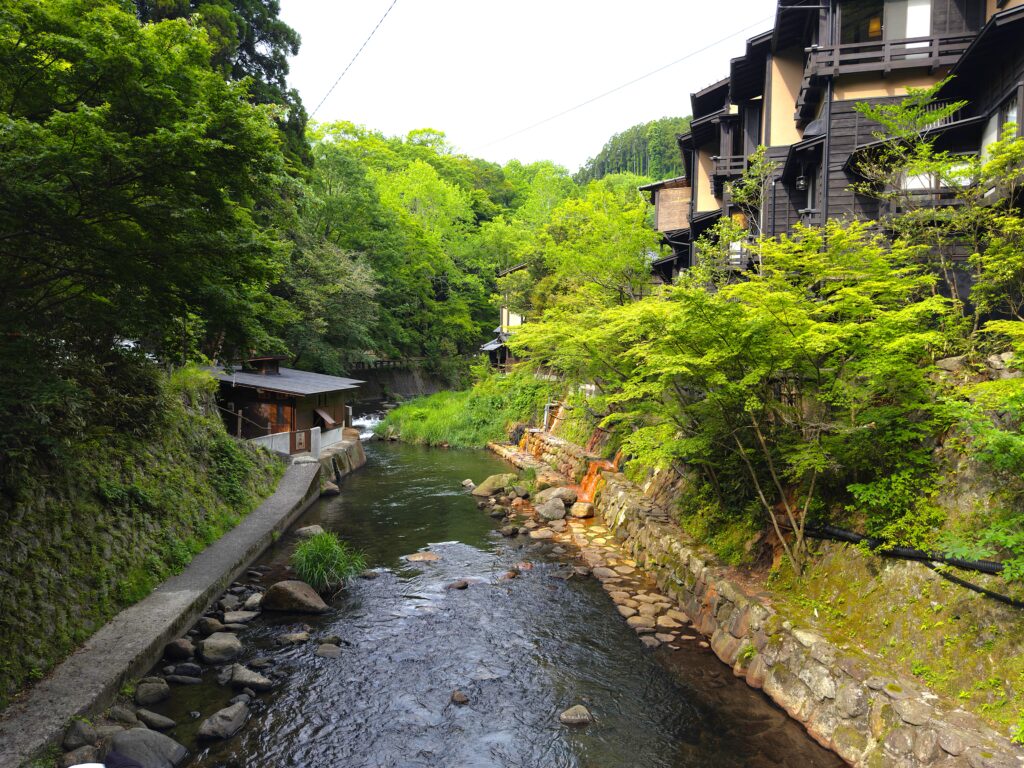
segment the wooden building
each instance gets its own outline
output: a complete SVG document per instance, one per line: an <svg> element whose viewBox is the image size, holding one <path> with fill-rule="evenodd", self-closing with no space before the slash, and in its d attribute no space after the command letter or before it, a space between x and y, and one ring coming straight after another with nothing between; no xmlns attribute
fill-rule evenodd
<svg viewBox="0 0 1024 768"><path fill-rule="evenodd" d="M884 212L877 199L856 194L852 185L859 180L857 154L870 150L878 126L853 109L859 102L895 102L907 94L908 88L931 86L949 75L954 76L939 95L943 100L969 100L967 108L932 127L940 148L962 153L980 153L997 138L1003 124L1014 122L1024 129L1024 0L779 0L774 28L747 40L745 53L731 62L729 76L691 95L692 123L690 132L678 137L690 192L685 216L675 212L680 198L678 178L645 186L658 210L657 223L672 254L653 264L657 276L668 279L695 262L695 242L717 219L737 212L728 195L729 183L744 172L750 154L761 144L777 166L750 230L772 236L788 232L798 223L817 225L830 218L878 219ZM942 201L942 189L912 189L922 181L914 178L907 188L922 200ZM741 247L732 266L745 268ZM662 219L662 207L673 212Z"/></svg>
<svg viewBox="0 0 1024 768"><path fill-rule="evenodd" d="M362 381L280 367L281 357L269 356L248 359L239 370L229 370L222 367L212 368L211 372L219 381L219 399L230 432L241 438L248 439L283 433L290 434L288 453L300 453L310 450L310 430L317 426L323 432L351 425L351 400Z"/></svg>
<svg viewBox="0 0 1024 768"><path fill-rule="evenodd" d="M491 366L504 370L517 361L507 344L507 342L516 329L523 324L524 318L510 309L507 305L509 297L505 296L499 311L499 324L494 330L495 338L481 346L481 351L487 353ZM499 278L527 269L527 264L520 264L499 272Z"/></svg>

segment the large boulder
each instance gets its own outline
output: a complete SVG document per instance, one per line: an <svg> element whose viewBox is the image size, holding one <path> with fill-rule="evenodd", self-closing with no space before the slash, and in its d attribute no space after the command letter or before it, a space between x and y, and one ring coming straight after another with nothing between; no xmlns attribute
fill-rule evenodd
<svg viewBox="0 0 1024 768"><path fill-rule="evenodd" d="M569 506L577 501L577 490L567 487L551 487L537 493L534 497L534 505L542 504L552 499L560 499L565 506Z"/></svg>
<svg viewBox="0 0 1024 768"><path fill-rule="evenodd" d="M134 728L115 734L111 741L111 749L116 752L139 763L144 768L176 768L184 762L188 755L187 749L173 739L159 732L144 728Z"/></svg>
<svg viewBox="0 0 1024 768"><path fill-rule="evenodd" d="M237 636L229 632L219 632L210 635L199 643L199 656L208 664L221 664L231 661L241 654L243 647Z"/></svg>
<svg viewBox="0 0 1024 768"><path fill-rule="evenodd" d="M265 593L260 605L262 611L270 611L304 613L323 613L328 610L328 606L312 587L304 582L296 580L288 580L275 583Z"/></svg>
<svg viewBox="0 0 1024 768"><path fill-rule="evenodd" d="M197 732L197 736L201 739L225 739L230 737L240 730L248 717L249 711L248 707L242 700L218 711L203 721Z"/></svg>
<svg viewBox="0 0 1024 768"><path fill-rule="evenodd" d="M562 500L558 498L551 498L546 501L535 506L538 516L547 521L562 520L566 515L566 508Z"/></svg>
<svg viewBox="0 0 1024 768"><path fill-rule="evenodd" d="M518 480L518 476L514 473L504 473L490 476L471 491L472 495L482 497L488 497L497 494Z"/></svg>

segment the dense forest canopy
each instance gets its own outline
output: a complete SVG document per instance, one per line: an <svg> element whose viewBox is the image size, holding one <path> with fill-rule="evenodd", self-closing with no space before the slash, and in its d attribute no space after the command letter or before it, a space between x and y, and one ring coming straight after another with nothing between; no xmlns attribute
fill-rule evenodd
<svg viewBox="0 0 1024 768"><path fill-rule="evenodd" d="M609 293L635 294L656 239L645 226L646 205L635 189L642 178L613 176L580 188L565 169L548 162L497 164L457 153L441 131L425 127L396 138L347 122L308 124L298 95L287 87L287 58L299 46L299 36L278 18L278 0L52 0L15 0L0 10L0 100L4 129L0 135L0 255L8 275L1 287L0 430L23 447L4 458L15 463L53 454L96 429L145 430L155 394L148 371L154 362L235 361L255 352L285 355L293 366L337 374L364 358L423 358L438 371L453 362L463 369L497 322L498 272L525 261L537 280L551 286L550 275L570 273L578 286L595 283L597 258L581 243L628 242L627 255L602 255L621 267Z"/></svg>
<svg viewBox="0 0 1024 768"><path fill-rule="evenodd" d="M689 130L690 117L665 117L655 120L635 125L620 133L613 135L605 144L596 157L588 159L575 175L575 180L582 184L614 173L630 173L656 179L672 178L683 175L682 161L676 138Z"/></svg>

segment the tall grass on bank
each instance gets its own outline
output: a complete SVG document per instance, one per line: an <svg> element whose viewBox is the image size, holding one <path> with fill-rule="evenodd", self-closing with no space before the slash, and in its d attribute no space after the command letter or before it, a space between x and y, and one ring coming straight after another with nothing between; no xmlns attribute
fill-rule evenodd
<svg viewBox="0 0 1024 768"><path fill-rule="evenodd" d="M403 441L431 445L446 444L453 447L484 447L488 442L506 440L510 426L516 423L537 421L543 413L545 405L556 395L556 382L538 379L531 370L518 370L508 374L477 371L479 378L472 388L457 392L446 391L412 400L391 412L377 428L378 434L385 434L391 427Z"/></svg>
<svg viewBox="0 0 1024 768"><path fill-rule="evenodd" d="M324 592L340 588L352 577L365 570L366 566L365 555L341 540L334 533L326 532L317 534L297 546L291 557L291 564L299 578L307 583L319 592Z"/></svg>

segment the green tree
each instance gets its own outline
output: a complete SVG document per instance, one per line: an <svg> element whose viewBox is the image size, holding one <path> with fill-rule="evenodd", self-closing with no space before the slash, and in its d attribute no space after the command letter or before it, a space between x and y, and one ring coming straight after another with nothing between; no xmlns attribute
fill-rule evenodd
<svg viewBox="0 0 1024 768"><path fill-rule="evenodd" d="M682 158L675 137L689 130L690 118L665 118L636 125L611 137L596 157L588 159L574 177L580 185L615 173L628 173L655 179L678 177L683 174Z"/></svg>
<svg viewBox="0 0 1024 768"><path fill-rule="evenodd" d="M308 117L298 92L288 87L286 78L289 71L288 57L297 55L301 41L298 33L281 20L279 0L131 0L141 21L150 22L180 18L193 19L206 30L211 47L211 60L231 81L249 81L249 94L254 103L275 105L275 117L284 134L286 149L291 157L305 162L308 158L304 134Z"/></svg>
<svg viewBox="0 0 1024 768"><path fill-rule="evenodd" d="M156 353L167 352L168 340L187 335L190 319L205 329L211 352L254 345L267 338L261 314L268 284L279 277L287 255L277 230L282 217L282 151L270 109L250 104L244 84L226 82L210 65L211 49L206 32L180 20L143 25L117 3L98 0L14 1L0 10L0 106L0 259L7 273L0 290L5 405L3 431L26 434L31 446L33 425L63 422L74 398L88 398L82 378L96 364L116 365L125 358L114 351L120 338L137 340ZM83 424L97 417L82 411ZM33 349L31 367L24 356Z"/></svg>

